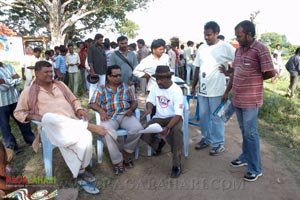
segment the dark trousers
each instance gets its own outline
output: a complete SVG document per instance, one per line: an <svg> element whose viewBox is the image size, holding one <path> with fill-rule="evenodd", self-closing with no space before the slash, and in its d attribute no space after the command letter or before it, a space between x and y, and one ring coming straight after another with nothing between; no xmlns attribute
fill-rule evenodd
<svg viewBox="0 0 300 200"><path fill-rule="evenodd" d="M173 155L173 160L172 158L173 166L180 166L181 164L181 160L183 144L182 119L170 130L170 131L166 138L167 143L171 146L171 151ZM141 138L144 141L148 144L154 149L157 149L160 141L160 138L156 136L158 135L156 134L143 134ZM147 126L151 125L149 124L157 123L164 127L169 123L172 118L172 117L163 119L159 118L153 118L148 122Z"/></svg>
<svg viewBox="0 0 300 200"><path fill-rule="evenodd" d="M290 91L291 94L289 95L294 96L295 94L295 90L297 89L299 80L299 76L290 76L290 83L289 87Z"/></svg>
<svg viewBox="0 0 300 200"><path fill-rule="evenodd" d="M22 123L16 120L13 115L13 111L15 110L17 103L14 103L9 105L0 107L0 128L4 142L5 147L17 150L17 143L15 138L11 131L11 128L9 123L11 115L17 124L22 134L24 141L29 144L32 144L35 138L35 136L31 130L31 126L30 123Z"/></svg>

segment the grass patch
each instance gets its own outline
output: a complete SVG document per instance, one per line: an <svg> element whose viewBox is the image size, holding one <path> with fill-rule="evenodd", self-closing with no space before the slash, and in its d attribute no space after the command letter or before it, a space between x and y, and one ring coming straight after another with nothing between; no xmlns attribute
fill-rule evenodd
<svg viewBox="0 0 300 200"><path fill-rule="evenodd" d="M280 79L274 84L271 83L271 81L265 81L264 99L264 105L260 108L259 115L259 128L260 136L266 140L266 141L274 146L274 150L276 154L280 154L283 159L288 163L287 167L291 168L292 167L289 163L294 163L297 167L299 171L300 159L299 155L300 151L300 104L299 95L292 99L286 96L287 90L289 83L289 79Z"/></svg>

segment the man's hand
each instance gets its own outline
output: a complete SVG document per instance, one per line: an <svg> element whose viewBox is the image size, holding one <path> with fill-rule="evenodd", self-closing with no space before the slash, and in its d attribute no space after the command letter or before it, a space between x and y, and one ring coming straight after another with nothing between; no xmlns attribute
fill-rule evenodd
<svg viewBox="0 0 300 200"><path fill-rule="evenodd" d="M41 122L42 118L42 116L38 114L28 114L26 118L27 121L29 121L33 120Z"/></svg>
<svg viewBox="0 0 300 200"><path fill-rule="evenodd" d="M146 72L143 77L147 79L148 80L152 77L148 74Z"/></svg>
<svg viewBox="0 0 300 200"><path fill-rule="evenodd" d="M165 127L164 127L162 132L161 133L160 132L161 136L166 137L168 134L170 130L169 128Z"/></svg>
<svg viewBox="0 0 300 200"><path fill-rule="evenodd" d="M127 110L124 112L125 117L126 116L132 116L133 112L131 108Z"/></svg>
<svg viewBox="0 0 300 200"><path fill-rule="evenodd" d="M99 112L101 120L102 121L106 121L110 119L110 118L107 114L106 112L102 111L103 112Z"/></svg>
<svg viewBox="0 0 300 200"><path fill-rule="evenodd" d="M224 94L221 99L222 102L226 101L228 98L228 93L224 93Z"/></svg>
<svg viewBox="0 0 300 200"><path fill-rule="evenodd" d="M148 111L147 109L143 115L140 120L142 120L146 119L146 116L152 113L152 109L148 109Z"/></svg>
<svg viewBox="0 0 300 200"><path fill-rule="evenodd" d="M194 85L191 89L191 92L190 92L192 96L195 96L196 93Z"/></svg>
<svg viewBox="0 0 300 200"><path fill-rule="evenodd" d="M13 79L17 79L21 77L17 74L16 74L12 76Z"/></svg>
<svg viewBox="0 0 300 200"><path fill-rule="evenodd" d="M219 71L224 74L226 75L227 71L225 66L223 65L222 65L218 67Z"/></svg>
<svg viewBox="0 0 300 200"><path fill-rule="evenodd" d="M84 109L79 109L78 111L77 109L76 116L80 119L84 119L88 121L89 120L89 116L86 110Z"/></svg>

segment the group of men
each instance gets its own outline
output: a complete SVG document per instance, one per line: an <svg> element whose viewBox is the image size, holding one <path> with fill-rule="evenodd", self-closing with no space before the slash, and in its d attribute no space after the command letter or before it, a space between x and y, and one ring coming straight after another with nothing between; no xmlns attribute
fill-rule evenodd
<svg viewBox="0 0 300 200"><path fill-rule="evenodd" d="M234 167L248 166L247 172L244 176L244 180L249 181L255 181L258 177L262 176L262 171L260 155L259 135L257 128L258 111L263 103L263 80L274 77L276 73L270 53L267 47L255 39L255 27L252 22L245 20L236 25L235 30L236 39L239 43L240 47L235 50L232 46L218 39L218 35L220 32L220 28L218 24L212 21L205 24L204 29L204 37L206 44L201 45L198 49L194 63L195 71L194 83L192 87L192 94L194 94L197 83L199 79L198 99L200 107L200 123L202 139L196 144L195 149L200 150L212 146L209 154L213 156L219 154L225 150L224 144L225 140L224 133L224 122L217 116L213 114L220 104L228 99L230 90L232 93L232 102L234 106L240 129L241 129L243 141L242 152L231 164ZM226 88L226 79L225 74L231 76Z"/></svg>
<svg viewBox="0 0 300 200"><path fill-rule="evenodd" d="M174 73L170 70L169 61L165 52L165 41L161 39L154 40L151 45L151 54L138 63L128 61L134 59L126 48L128 39L124 36L118 37L119 51L110 57L109 65L104 61L105 55L102 45L103 35L97 34L95 38L95 43L90 48L88 54L95 55L88 58L90 76L99 76L99 81L90 93L89 107L100 114L101 120L101 127L90 123L87 111L81 106L79 101L66 85L61 82L53 79L53 70L51 64L45 61L39 61L34 65L35 79L31 85L22 92L19 98L13 93L20 79L11 66L0 63L0 86L7 85L13 97L3 97L8 92L1 90L0 120L5 114L5 121L1 125L5 147L16 146L15 140L5 124L9 121L7 115L14 113L15 118L23 125L28 132L24 131L22 133L26 142L32 143L34 138L28 122L32 120L40 121L46 136L52 144L58 146L74 178L79 177L78 183L88 192L94 194L99 192L95 184L95 177L86 169L92 158L92 132L102 136L107 146L115 174L119 174L124 172L125 167L132 168L134 164L131 156L140 138L153 147L154 153L158 156L165 141L170 144L173 157L171 173L171 177L176 178L180 176L182 172L181 156L182 152L182 135L183 95L181 89L171 80ZM204 25L204 37L206 44L200 46L193 63L196 68L192 93L195 93L196 84L199 80L198 99L200 106L202 140L194 147L198 149L203 149L211 145L210 155L216 155L224 151L224 122L212 114L220 103L228 98L228 94L232 90L232 100L237 116L243 139L243 146L241 155L230 164L235 167L248 165L248 170L244 177L245 181L255 181L262 173L260 158L259 138L257 128L257 117L259 108L263 102L263 80L273 77L275 73L270 54L266 46L255 40L255 27L253 23L247 20L239 23L235 28L235 34L240 45L236 51L227 43L217 39L220 29L219 25L215 22L211 21ZM161 134L138 134L143 127L138 119L133 116L134 111L138 105L135 92L130 83L132 75L148 80L146 110L141 119L152 113L152 119L147 123L146 127L154 123L160 124L162 128ZM121 127L128 131L123 150L119 150L114 131ZM225 72L224 67L229 65L230 80L226 88ZM136 68L130 66L137 64ZM9 137L5 136L9 132Z"/></svg>

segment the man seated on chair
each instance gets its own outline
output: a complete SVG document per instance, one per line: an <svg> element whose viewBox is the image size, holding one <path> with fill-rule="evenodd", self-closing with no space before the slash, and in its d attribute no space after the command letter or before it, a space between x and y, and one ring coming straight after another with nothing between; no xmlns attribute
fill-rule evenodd
<svg viewBox="0 0 300 200"><path fill-rule="evenodd" d="M146 116L146 115L151 114L153 106L156 106L156 112L152 119L148 122L147 126L156 123L160 124L164 128L160 134L161 137L166 139L166 141L170 144L173 157L173 165L171 173L171 178L176 178L180 176L181 172L181 160L183 141L183 137L182 126L183 122L182 118L183 114L183 94L181 88L176 84L172 82L171 77L174 73L170 71L169 66L164 66L160 65L162 66L157 66L154 76L156 79L156 84L152 88L147 98L146 111L142 117L143 120ZM156 152L160 145L160 138L156 137L156 134L143 134L142 139L151 146L156 154L160 152Z"/></svg>
<svg viewBox="0 0 300 200"><path fill-rule="evenodd" d="M113 170L116 175L121 174L124 170L124 165L129 168L132 168L134 165L131 156L135 149L138 143L141 134L137 134L143 127L140 122L133 114L138 105L137 99L134 92L131 87L127 84L121 82L121 70L120 66L116 65L108 66L106 77L107 82L106 85L100 85L94 93L90 101L90 107L94 110L100 114L101 121L101 125L105 127L109 130L109 134L104 135L104 140L106 143L110 157L114 166ZM121 153L118 147L118 144L115 137L116 133L115 131L120 128L124 129L128 131L128 135L125 140L124 145L123 152Z"/></svg>
<svg viewBox="0 0 300 200"><path fill-rule="evenodd" d="M53 73L51 64L46 61L40 61L35 64L35 73L36 77L31 86L23 90L13 115L21 122L29 122L32 120L40 121L43 128L43 131L50 142L59 148L62 155L72 173L74 178L77 177L89 183L96 181L93 175L85 170L92 158L92 137L91 132L94 132L100 135L104 135L108 132L105 128L88 122L89 117L87 111L81 107L80 102L63 82L54 80L51 78Z"/></svg>

